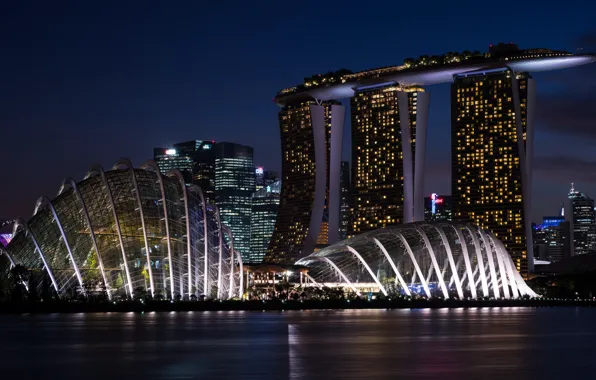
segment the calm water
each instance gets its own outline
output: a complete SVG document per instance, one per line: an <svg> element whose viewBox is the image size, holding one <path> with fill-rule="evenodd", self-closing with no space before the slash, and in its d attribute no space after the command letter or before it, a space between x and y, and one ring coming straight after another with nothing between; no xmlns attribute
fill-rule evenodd
<svg viewBox="0 0 596 380"><path fill-rule="evenodd" d="M114 314L25 316L0 316L0 365L3 379L117 379L387 379L562 379L576 374L593 379L596 372L596 308L496 308L492 309L399 310L270 312L264 313L238 312Z"/></svg>

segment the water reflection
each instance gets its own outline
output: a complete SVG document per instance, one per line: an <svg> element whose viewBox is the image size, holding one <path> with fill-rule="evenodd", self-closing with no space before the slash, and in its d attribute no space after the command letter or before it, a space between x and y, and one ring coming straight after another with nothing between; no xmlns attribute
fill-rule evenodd
<svg viewBox="0 0 596 380"><path fill-rule="evenodd" d="M403 379L560 379L572 372L589 374L595 372L596 336L596 309L552 308L459 308L445 309L323 311L247 312L115 313L0 317L0 357L6 377L32 378L91 379L119 378L140 379L376 379L393 377Z"/></svg>

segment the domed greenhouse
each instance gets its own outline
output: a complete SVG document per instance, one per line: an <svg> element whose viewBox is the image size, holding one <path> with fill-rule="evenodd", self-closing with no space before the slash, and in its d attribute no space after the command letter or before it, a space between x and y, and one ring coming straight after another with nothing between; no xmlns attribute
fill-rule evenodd
<svg viewBox="0 0 596 380"><path fill-rule="evenodd" d="M220 222L218 207L206 204L201 189L194 185L187 186L179 171L162 174L155 162L149 161L140 168L134 168L129 160L121 159L107 172L97 165L92 167L82 182L67 178L54 198L42 197L36 203L32 217L27 220L19 217L14 224L14 237L7 247L0 250L0 276L11 276L11 268L25 268L36 280L24 286L35 286L39 292L43 286L48 286L60 296L69 293L103 292L110 299L115 296L132 297L138 292L161 298L190 297L204 295L215 298L231 298L243 294L242 259L233 249L231 231Z"/></svg>

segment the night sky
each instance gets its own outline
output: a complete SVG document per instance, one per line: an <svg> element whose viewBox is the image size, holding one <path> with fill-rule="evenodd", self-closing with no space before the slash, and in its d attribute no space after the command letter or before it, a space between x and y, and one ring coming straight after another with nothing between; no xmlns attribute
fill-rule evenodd
<svg viewBox="0 0 596 380"><path fill-rule="evenodd" d="M495 3L470 2L324 1L46 1L30 2L22 0L0 5L0 102L0 136L2 175L0 179L0 217L30 216L39 195L55 196L64 177L82 179L93 162L108 168L120 157L129 157L136 166L152 157L152 148L195 139L237 142L255 147L256 164L275 171L282 167L276 106L271 99L279 89L300 83L305 76L343 68L354 70L401 64L404 58L467 50L487 51L489 43L516 42L522 48L542 47L556 49L596 51L596 3L587 1ZM573 69L537 74L538 100L533 187L533 221L556 212L559 203L565 200L572 180L578 189L596 198L596 64ZM449 84L426 88L431 94L426 192L450 193L450 129ZM350 158L348 137L343 157Z"/></svg>

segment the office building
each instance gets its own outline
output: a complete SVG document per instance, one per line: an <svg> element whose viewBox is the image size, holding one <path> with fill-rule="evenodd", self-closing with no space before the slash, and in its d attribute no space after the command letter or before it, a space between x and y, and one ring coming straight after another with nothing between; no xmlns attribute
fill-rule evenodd
<svg viewBox="0 0 596 380"><path fill-rule="evenodd" d="M567 198L570 200L570 213L569 217L571 225L573 240L573 248L572 249L573 255L579 255L589 253L596 251L596 226L594 206L594 200L583 193L576 190L573 184Z"/></svg>
<svg viewBox="0 0 596 380"><path fill-rule="evenodd" d="M451 196L445 196L432 193L430 197L424 197L424 211L425 221L452 221L452 209Z"/></svg>
<svg viewBox="0 0 596 380"><path fill-rule="evenodd" d="M533 147L533 129L528 127L528 109L533 109L535 95L533 79L527 74L514 74L508 67L456 75L451 90L452 114L451 161L453 220L468 221L495 234L504 244L521 274L525 276L533 267L533 248L530 215L530 183L531 163L526 157L526 150L530 158Z"/></svg>
<svg viewBox="0 0 596 380"><path fill-rule="evenodd" d="M213 148L215 160L215 198L223 224L227 225L232 232L234 249L242 254L242 259L248 262L250 258L250 242L251 226L252 196L255 190L255 168L253 160L253 148L243 145L226 142L214 144Z"/></svg>
<svg viewBox="0 0 596 380"><path fill-rule="evenodd" d="M187 184L194 184L200 187L205 197L207 203L211 204L215 202L215 161L213 151L214 141L193 140L175 144L170 148L154 148L154 160L157 164L162 172L166 173L173 169L180 170Z"/></svg>
<svg viewBox="0 0 596 380"><path fill-rule="evenodd" d="M368 231L423 219L422 203L423 199L422 188L423 184L424 160L428 95L423 89L418 87L404 88L396 86L357 89L351 101L352 131L352 190L353 214L351 235L356 235Z"/></svg>
<svg viewBox="0 0 596 380"><path fill-rule="evenodd" d="M279 211L274 231L265 261L271 262L290 263L313 252L317 246L339 241L340 184L341 154L345 108L338 102L326 102L304 101L283 106L279 113L282 151L282 182Z"/></svg>
<svg viewBox="0 0 596 380"><path fill-rule="evenodd" d="M339 240L343 240L347 238L350 229L351 213L351 196L350 167L350 163L347 161L342 161L341 164L340 181L341 195L340 218L340 225Z"/></svg>
<svg viewBox="0 0 596 380"><path fill-rule="evenodd" d="M279 207L281 187L281 180L273 183L268 184L255 192L252 197L252 212L251 223L250 246L249 262L252 264L262 263L265 256L272 236L276 221Z"/></svg>
<svg viewBox="0 0 596 380"><path fill-rule="evenodd" d="M535 252L535 258L546 261L553 262L559 261L571 257L571 238L570 223L562 216L544 216L541 224L534 227L534 235L536 239L534 242Z"/></svg>
<svg viewBox="0 0 596 380"><path fill-rule="evenodd" d="M273 171L265 170L260 166L255 168L255 181L256 191L257 191L280 180L278 173Z"/></svg>

